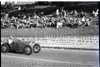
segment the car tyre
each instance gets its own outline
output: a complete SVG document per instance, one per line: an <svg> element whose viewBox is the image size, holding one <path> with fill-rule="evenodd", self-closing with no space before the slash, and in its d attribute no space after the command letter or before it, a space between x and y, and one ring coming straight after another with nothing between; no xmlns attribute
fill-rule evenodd
<svg viewBox="0 0 100 67"><path fill-rule="evenodd" d="M41 49L40 45L39 44L35 44L33 47L34 54L35 53L39 53Z"/></svg>
<svg viewBox="0 0 100 67"><path fill-rule="evenodd" d="M3 45L1 46L1 50L3 53L7 53L9 50L9 46L7 45Z"/></svg>
<svg viewBox="0 0 100 67"><path fill-rule="evenodd" d="M24 53L27 55L33 54L32 53L32 48L30 46L26 46L24 49Z"/></svg>

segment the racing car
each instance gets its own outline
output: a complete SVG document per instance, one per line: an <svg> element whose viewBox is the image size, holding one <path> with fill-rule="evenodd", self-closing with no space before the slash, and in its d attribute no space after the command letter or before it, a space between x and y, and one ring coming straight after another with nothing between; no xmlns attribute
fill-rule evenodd
<svg viewBox="0 0 100 67"><path fill-rule="evenodd" d="M29 55L33 53L31 52L38 53L39 53L41 49L41 46L37 43L32 42L28 41L24 41L16 40L18 41L13 41L12 46L9 45L8 42L6 42L2 43L1 47L1 51L4 53L6 53L10 51L18 52L22 52L26 54L27 55Z"/></svg>

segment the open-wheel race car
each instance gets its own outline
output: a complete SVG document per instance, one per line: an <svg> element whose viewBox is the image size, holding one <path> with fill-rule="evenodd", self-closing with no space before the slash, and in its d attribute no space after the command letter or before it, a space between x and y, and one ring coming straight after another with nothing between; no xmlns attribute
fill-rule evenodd
<svg viewBox="0 0 100 67"><path fill-rule="evenodd" d="M32 42L28 41L24 41L16 40L18 41L13 41L12 46L9 45L8 42L6 42L2 43L1 47L1 51L4 53L6 53L10 51L18 52L22 52L26 54L27 55L29 55L33 53L31 52L38 53L39 53L41 49L41 46L39 44Z"/></svg>

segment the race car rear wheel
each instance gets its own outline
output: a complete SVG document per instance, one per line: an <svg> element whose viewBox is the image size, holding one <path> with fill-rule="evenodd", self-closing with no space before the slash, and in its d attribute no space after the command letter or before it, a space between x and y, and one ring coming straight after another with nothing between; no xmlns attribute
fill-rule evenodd
<svg viewBox="0 0 100 67"><path fill-rule="evenodd" d="M34 54L35 53L39 53L41 49L40 45L39 44L35 44L33 47Z"/></svg>
<svg viewBox="0 0 100 67"><path fill-rule="evenodd" d="M4 53L8 52L9 50L9 46L7 45L2 45L1 47L1 51Z"/></svg>
<svg viewBox="0 0 100 67"><path fill-rule="evenodd" d="M30 46L26 46L24 49L24 53L27 55L30 55L32 52L32 48Z"/></svg>

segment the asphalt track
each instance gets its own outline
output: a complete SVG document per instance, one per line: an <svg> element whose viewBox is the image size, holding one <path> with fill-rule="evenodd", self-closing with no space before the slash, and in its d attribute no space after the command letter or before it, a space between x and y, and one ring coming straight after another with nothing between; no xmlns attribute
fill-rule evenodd
<svg viewBox="0 0 100 67"><path fill-rule="evenodd" d="M81 50L70 50L56 49L42 48L40 52L40 53L35 54L35 53L30 54L32 55L27 55L20 53L11 53L13 52L5 53L1 53L1 67L99 67L99 51L91 51L85 50L87 51Z"/></svg>

